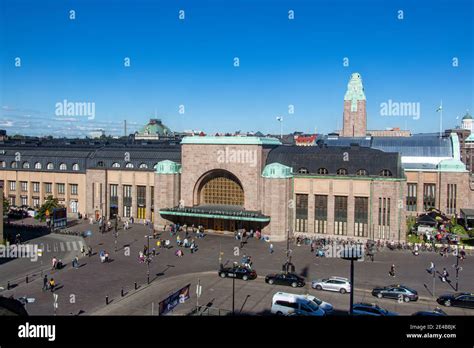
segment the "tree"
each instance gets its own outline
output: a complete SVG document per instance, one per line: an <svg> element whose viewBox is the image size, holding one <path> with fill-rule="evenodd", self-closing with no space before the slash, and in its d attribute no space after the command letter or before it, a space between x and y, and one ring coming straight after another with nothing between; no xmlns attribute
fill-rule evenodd
<svg viewBox="0 0 474 348"><path fill-rule="evenodd" d="M39 209L37 215L36 213L35 219L37 219L41 221L45 221L46 219L46 211L49 211L49 214L52 215L53 209L56 208L62 207L57 198L55 198L51 195L49 195L43 204Z"/></svg>

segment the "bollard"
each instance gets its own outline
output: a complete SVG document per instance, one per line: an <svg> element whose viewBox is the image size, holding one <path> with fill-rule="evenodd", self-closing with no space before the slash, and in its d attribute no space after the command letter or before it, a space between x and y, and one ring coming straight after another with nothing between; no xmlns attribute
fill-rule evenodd
<svg viewBox="0 0 474 348"><path fill-rule="evenodd" d="M121 291L121 295L123 298L124 294L124 290L122 287Z"/></svg>
<svg viewBox="0 0 474 348"><path fill-rule="evenodd" d="M11 288L10 283L8 280L7 286L7 290L10 290L10 286Z"/></svg>
<svg viewBox="0 0 474 348"><path fill-rule="evenodd" d="M29 279L27 274L26 279L26 284L30 283L29 282Z"/></svg>
<svg viewBox="0 0 474 348"><path fill-rule="evenodd" d="M136 291L138 287L137 288L137 283L135 281L134 286Z"/></svg>
<svg viewBox="0 0 474 348"><path fill-rule="evenodd" d="M109 303L109 298L110 297L106 296L106 305L110 304Z"/></svg>

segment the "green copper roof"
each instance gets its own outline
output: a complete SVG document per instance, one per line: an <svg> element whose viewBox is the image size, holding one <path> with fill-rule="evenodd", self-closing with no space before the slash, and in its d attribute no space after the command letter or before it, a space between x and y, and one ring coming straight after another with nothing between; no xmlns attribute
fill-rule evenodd
<svg viewBox="0 0 474 348"><path fill-rule="evenodd" d="M161 174L179 174L181 171L181 165L175 162L169 160L165 160L157 163L156 168L156 172L154 173Z"/></svg>
<svg viewBox="0 0 474 348"><path fill-rule="evenodd" d="M474 142L474 133L472 134L470 134L465 140L465 142Z"/></svg>
<svg viewBox="0 0 474 348"><path fill-rule="evenodd" d="M357 102L361 100L366 100L365 93L364 95L364 90L361 77L359 73L353 73L349 82L347 86L347 90L344 97L344 101L351 101L351 111L357 111Z"/></svg>
<svg viewBox="0 0 474 348"><path fill-rule="evenodd" d="M470 112L465 112L467 113L463 116L462 120L472 119L471 120L474 118L468 113Z"/></svg>
<svg viewBox="0 0 474 348"><path fill-rule="evenodd" d="M293 177L292 170L292 168L279 163L272 163L267 165L266 165L262 173L262 177L276 179L285 178L289 178Z"/></svg>
<svg viewBox="0 0 474 348"><path fill-rule="evenodd" d="M163 124L161 120L159 119L151 119L148 124L141 128L138 133L141 135L156 135L163 136L171 134L171 130Z"/></svg>
<svg viewBox="0 0 474 348"><path fill-rule="evenodd" d="M445 159L447 160L442 160L438 165L437 167L439 171L460 172L466 172L466 167L464 163L459 160L455 159Z"/></svg>
<svg viewBox="0 0 474 348"><path fill-rule="evenodd" d="M257 137L249 136L251 137L229 136L187 136L182 139L181 144L204 144L219 145L223 144L234 145L281 145L281 143L278 139L269 137Z"/></svg>

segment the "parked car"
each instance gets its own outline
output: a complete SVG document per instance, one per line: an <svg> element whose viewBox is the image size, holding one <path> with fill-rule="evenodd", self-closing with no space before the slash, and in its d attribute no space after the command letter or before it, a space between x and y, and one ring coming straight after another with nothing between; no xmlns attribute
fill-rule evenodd
<svg viewBox="0 0 474 348"><path fill-rule="evenodd" d="M273 295L272 302L271 312L278 315L313 316L323 316L326 314L324 310L314 302L310 300L304 295L300 295L282 292L278 292Z"/></svg>
<svg viewBox="0 0 474 348"><path fill-rule="evenodd" d="M469 308L474 308L474 294L472 293L463 293L459 292L459 293L450 294L446 294L441 296L437 299L437 302L445 306L451 306Z"/></svg>
<svg viewBox="0 0 474 348"><path fill-rule="evenodd" d="M412 314L412 316L447 316L447 315L444 311L439 308L435 308L434 310L430 311L419 311Z"/></svg>
<svg viewBox="0 0 474 348"><path fill-rule="evenodd" d="M340 292L342 294L349 293L351 290L351 286L350 282L347 278L339 277L332 277L323 279L319 280L312 281L312 288L319 290L323 290Z"/></svg>
<svg viewBox="0 0 474 348"><path fill-rule="evenodd" d="M306 298L312 301L322 309L324 310L326 314L328 314L332 313L334 309L333 305L318 298L314 296L310 295L302 295Z"/></svg>
<svg viewBox="0 0 474 348"><path fill-rule="evenodd" d="M417 291L402 285L391 285L389 286L381 287L377 287L372 290L372 295L381 298L387 298L399 300L401 299L405 302L416 301L418 300L418 295Z"/></svg>
<svg viewBox="0 0 474 348"><path fill-rule="evenodd" d="M265 282L271 285L282 285L291 286L295 288L297 287L301 287L305 286L305 282L303 278L293 273L282 273L278 274L270 274L265 277Z"/></svg>
<svg viewBox="0 0 474 348"><path fill-rule="evenodd" d="M256 271L242 266L239 266L235 267L224 267L219 270L218 273L220 277L225 278L227 277L241 279L245 281L250 280L256 279L257 275Z"/></svg>
<svg viewBox="0 0 474 348"><path fill-rule="evenodd" d="M353 314L356 315L380 316L394 316L398 315L397 313L393 312L391 312L383 308L382 308L375 304L362 303L358 303L353 305Z"/></svg>

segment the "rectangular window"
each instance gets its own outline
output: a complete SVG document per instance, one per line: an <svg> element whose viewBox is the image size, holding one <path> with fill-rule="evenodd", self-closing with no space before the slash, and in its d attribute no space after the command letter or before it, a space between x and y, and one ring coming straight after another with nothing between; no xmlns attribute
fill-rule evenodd
<svg viewBox="0 0 474 348"><path fill-rule="evenodd" d="M367 237L368 233L368 197L355 197L354 223L354 235L361 237Z"/></svg>
<svg viewBox="0 0 474 348"><path fill-rule="evenodd" d="M391 199L387 198L379 197L378 218L378 239L388 239L390 236L390 225L391 203Z"/></svg>
<svg viewBox="0 0 474 348"><path fill-rule="evenodd" d="M116 184L110 184L110 205L113 206L118 206L118 185Z"/></svg>
<svg viewBox="0 0 474 348"><path fill-rule="evenodd" d="M45 193L49 193L48 194L52 193L52 183L46 183L44 184L45 186Z"/></svg>
<svg viewBox="0 0 474 348"><path fill-rule="evenodd" d="M21 206L28 206L28 197L26 196L20 196L20 202Z"/></svg>
<svg viewBox="0 0 474 348"><path fill-rule="evenodd" d="M454 214L456 213L456 209L457 189L457 185L455 184L448 184L447 187L447 213L450 214Z"/></svg>
<svg viewBox="0 0 474 348"><path fill-rule="evenodd" d="M138 186L136 187L137 191L137 218L140 219L145 219L146 215L146 186Z"/></svg>
<svg viewBox="0 0 474 348"><path fill-rule="evenodd" d="M24 181L22 181L20 182L21 186L21 191L23 192L27 192L28 190L28 182Z"/></svg>
<svg viewBox="0 0 474 348"><path fill-rule="evenodd" d="M62 195L65 194L65 184L63 183L57 183L57 193Z"/></svg>
<svg viewBox="0 0 474 348"><path fill-rule="evenodd" d="M40 206L40 198L38 197L32 197L33 205L34 208L39 208Z"/></svg>
<svg viewBox="0 0 474 348"><path fill-rule="evenodd" d="M78 193L78 184L70 184L70 191L71 195L77 195Z"/></svg>
<svg viewBox="0 0 474 348"><path fill-rule="evenodd" d="M407 184L407 188L406 207L407 211L417 211L417 184L415 183L409 183Z"/></svg>
<svg viewBox="0 0 474 348"><path fill-rule="evenodd" d="M16 181L9 181L9 185L10 191L16 191Z"/></svg>
<svg viewBox="0 0 474 348"><path fill-rule="evenodd" d="M78 213L78 201L74 200L72 200L70 204L70 208L72 213Z"/></svg>
<svg viewBox="0 0 474 348"><path fill-rule="evenodd" d="M130 185L123 185L123 216L126 217L131 217L132 197L132 186Z"/></svg>
<svg viewBox="0 0 474 348"><path fill-rule="evenodd" d="M38 182L33 182L32 185L33 192L38 193L40 192L40 183Z"/></svg>
<svg viewBox="0 0 474 348"><path fill-rule="evenodd" d="M431 208L435 208L436 200L436 184L424 184L423 197L423 207L425 211Z"/></svg>
<svg viewBox="0 0 474 348"><path fill-rule="evenodd" d="M9 202L11 206L16 206L16 195L9 195L8 200L9 198Z"/></svg>
<svg viewBox="0 0 474 348"><path fill-rule="evenodd" d="M323 233L321 234L327 233L327 208L328 196L326 195L315 195L315 217L314 232L317 233Z"/></svg>
<svg viewBox="0 0 474 348"><path fill-rule="evenodd" d="M308 195L306 194L296 194L296 226L295 231L298 232L307 232L308 210Z"/></svg>
<svg viewBox="0 0 474 348"><path fill-rule="evenodd" d="M347 212L348 196L335 196L334 215L334 234L339 235L347 235Z"/></svg>

